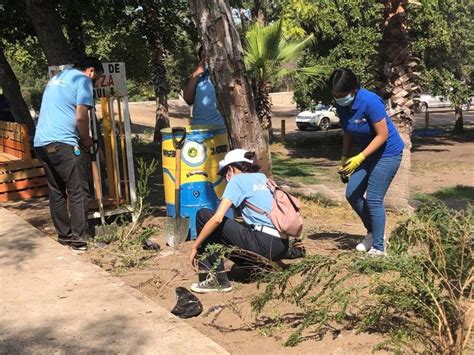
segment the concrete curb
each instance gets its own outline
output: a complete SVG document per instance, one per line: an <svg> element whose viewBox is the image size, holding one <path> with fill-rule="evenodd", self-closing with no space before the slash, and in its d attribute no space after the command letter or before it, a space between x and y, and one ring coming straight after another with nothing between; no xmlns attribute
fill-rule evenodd
<svg viewBox="0 0 474 355"><path fill-rule="evenodd" d="M0 208L0 354L54 353L59 354L73 353L130 354L229 354L226 350L166 310L83 258L57 243L17 216L3 208Z"/></svg>

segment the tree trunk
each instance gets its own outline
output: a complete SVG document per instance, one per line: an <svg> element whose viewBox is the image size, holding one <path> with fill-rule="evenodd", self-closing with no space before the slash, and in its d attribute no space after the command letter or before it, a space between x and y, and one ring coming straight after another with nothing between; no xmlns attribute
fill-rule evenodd
<svg viewBox="0 0 474 355"><path fill-rule="evenodd" d="M159 26L159 17L158 4L153 1L143 2L145 18L145 30L149 49L150 57L149 63L151 74L151 83L153 87L156 101L156 112L154 136L153 141L159 144L162 139L161 130L170 126L167 96L169 92L169 85L166 74L166 68L164 62L166 55L158 30Z"/></svg>
<svg viewBox="0 0 474 355"><path fill-rule="evenodd" d="M265 139L268 143L272 143L273 141L272 119L273 115L272 110L272 102L269 91L271 85L258 83L255 85L253 85L253 92L257 115L259 119L261 125L263 129Z"/></svg>
<svg viewBox="0 0 474 355"><path fill-rule="evenodd" d="M254 6L252 10L252 15L259 24L263 26L266 24L266 20L264 4L264 0L254 0Z"/></svg>
<svg viewBox="0 0 474 355"><path fill-rule="evenodd" d="M3 46L0 42L0 84L3 88L4 95L6 96L10 104L10 110L16 122L23 124L26 124L30 137L34 137L35 129L34 123L27 105L21 93L20 87L17 78L6 58L3 51Z"/></svg>
<svg viewBox="0 0 474 355"><path fill-rule="evenodd" d="M154 137L153 141L156 143L161 143L162 137L161 131L162 129L170 127L169 113L168 108L169 108L167 100L167 94L160 94L162 93L156 95L156 106L157 104L156 113L156 121L155 126Z"/></svg>
<svg viewBox="0 0 474 355"><path fill-rule="evenodd" d="M271 163L269 147L264 137L264 133L258 119L252 95L252 90L245 74L243 51L239 36L234 24L230 8L226 0L191 0L191 13L202 38L203 44L209 56L211 63L212 77L216 87L217 100L224 116L229 132L230 141L233 148L243 148L256 152L258 162L262 168L262 172L271 173Z"/></svg>
<svg viewBox="0 0 474 355"><path fill-rule="evenodd" d="M399 209L408 207L411 160L411 141L410 136L414 116L412 94L419 89L414 82L420 76L415 70L418 60L412 56L407 29L407 25L405 8L410 0L390 0L381 2L385 3L384 32L378 50L379 55L378 68L378 87L380 96L388 101L388 112L405 143L402 162L399 170L386 195L386 204L388 208Z"/></svg>
<svg viewBox="0 0 474 355"><path fill-rule="evenodd" d="M74 56L68 44L61 27L61 22L55 7L56 5L56 1L48 0L25 0L27 13L32 22L40 44L44 51L49 65L60 65L74 63L79 59Z"/></svg>
<svg viewBox="0 0 474 355"><path fill-rule="evenodd" d="M410 135L411 129L408 127L403 127L396 125L405 144L401 164L397 173L391 184L385 199L385 205L389 208L397 210L396 209L406 208L408 206L409 194L409 186L411 171L411 151L412 145Z"/></svg>
<svg viewBox="0 0 474 355"><path fill-rule="evenodd" d="M247 25L247 21L245 13L245 9L241 8L239 8L239 15L241 23L241 30L242 34L245 34L247 31L248 26Z"/></svg>
<svg viewBox="0 0 474 355"><path fill-rule="evenodd" d="M85 36L84 29L82 25L82 13L78 9L78 5L74 4L74 6L66 6L65 11L65 25L69 41L69 48L71 49L72 55L76 62L85 56Z"/></svg>
<svg viewBox="0 0 474 355"><path fill-rule="evenodd" d="M463 118L463 112L459 106L455 107L455 126L453 132L454 133L459 134L457 133L461 133L464 131Z"/></svg>

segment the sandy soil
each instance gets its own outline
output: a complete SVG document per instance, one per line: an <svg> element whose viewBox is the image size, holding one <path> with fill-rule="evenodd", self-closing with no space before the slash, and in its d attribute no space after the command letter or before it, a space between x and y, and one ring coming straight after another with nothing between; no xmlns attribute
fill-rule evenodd
<svg viewBox="0 0 474 355"><path fill-rule="evenodd" d="M242 278L241 272L229 263L228 267L234 291L228 294L211 294L198 296L205 308L201 316L187 320L192 326L213 339L234 354L249 354L254 353L271 354L363 354L371 352L373 346L384 339L380 334L356 334L352 330L338 329L322 334L306 333L304 341L295 348L285 348L281 345L290 333L293 309L286 304L275 303L267 309L266 315L281 315L283 325L267 329L264 317L255 318L250 309L249 300L260 291L255 283ZM413 168L411 187L413 192L433 192L439 188L459 184L474 185L474 136L472 132L459 138L446 137L430 138L414 138L414 147L412 156ZM162 248L149 262L145 268L130 270L118 275L125 283L139 290L169 310L175 305L175 286L189 287L195 280L195 275L188 265L187 260L191 246L189 242L175 251L166 246L163 235L157 234L155 238ZM351 249L357 244L364 232L361 224L347 204L328 208L308 201L305 205L305 247L308 253L332 254ZM272 149L281 154L307 159L319 167L318 176L326 185L343 194L343 189L337 179L333 179L340 155L340 147L334 146L315 148L288 149L276 144ZM1 205L18 214L40 229L53 236L54 232L50 220L47 200L39 198L33 200L5 203ZM154 106L138 105L136 109L131 105L135 132L143 132L153 125ZM99 249L92 249L83 256L113 272L110 261ZM171 106L173 122L183 122L188 115L187 107L173 102ZM152 181L155 203L162 203L160 176L156 175ZM161 209L155 215L148 218L146 224L162 226L165 218ZM276 107L276 121L291 114L293 109ZM388 214L387 233L393 228L400 216Z"/></svg>

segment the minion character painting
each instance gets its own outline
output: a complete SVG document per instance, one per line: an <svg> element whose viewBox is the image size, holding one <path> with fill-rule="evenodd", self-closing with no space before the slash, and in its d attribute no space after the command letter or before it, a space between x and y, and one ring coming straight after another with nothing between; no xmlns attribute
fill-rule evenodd
<svg viewBox="0 0 474 355"><path fill-rule="evenodd" d="M191 239L195 239L197 234L196 229L196 212L202 208L216 209L226 186L226 179L218 174L218 164L229 150L226 126L196 125L198 126L187 126L185 138L181 151L180 215L190 219L189 230ZM163 139L162 146L163 176L167 216L176 217L175 201L176 153L171 127L161 130Z"/></svg>

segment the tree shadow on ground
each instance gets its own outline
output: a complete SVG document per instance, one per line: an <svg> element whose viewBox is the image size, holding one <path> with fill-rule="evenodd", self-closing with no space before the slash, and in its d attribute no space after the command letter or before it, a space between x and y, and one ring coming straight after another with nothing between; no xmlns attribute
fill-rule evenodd
<svg viewBox="0 0 474 355"><path fill-rule="evenodd" d="M153 128L148 126L136 123L133 123L131 126L131 133L134 134L138 134L149 133L151 137L152 138L153 138L154 130Z"/></svg>
<svg viewBox="0 0 474 355"><path fill-rule="evenodd" d="M453 134L452 131L439 127L426 130L423 129L415 130L412 136L412 152L431 151L436 152L443 151L447 151L450 149L445 149L435 148L438 146L452 146L456 144L463 143L474 142L474 128L466 128L463 133L457 134Z"/></svg>
<svg viewBox="0 0 474 355"><path fill-rule="evenodd" d="M76 321L64 318L50 318L38 325L32 324L27 327L17 326L13 329L6 323L0 325L0 354L11 354L42 353L46 354L61 353L108 354L133 351L138 353L140 348L145 351L149 335L142 329L137 329L129 326L127 317L114 315L116 316L104 316L89 322L72 332L66 330L68 326L74 329Z"/></svg>
<svg viewBox="0 0 474 355"><path fill-rule="evenodd" d="M359 234L352 234L332 232L319 232L307 236L308 239L322 243L329 243L333 245L338 249L343 250L353 250L356 246L361 241L364 236Z"/></svg>
<svg viewBox="0 0 474 355"><path fill-rule="evenodd" d="M0 207L3 207L19 216L25 220L36 228L44 232L49 228L52 228L52 223L50 213L49 205L49 201L48 197L39 197L35 198L15 201L10 201L0 204Z"/></svg>
<svg viewBox="0 0 474 355"><path fill-rule="evenodd" d="M35 255L36 250L38 247L39 240L41 237L45 237L42 233L38 233L36 238L28 238L22 237L26 234L31 233L31 227L23 223L17 223L13 224L9 223L7 226L3 227L0 233L0 267L4 266L8 267L13 266L21 269L25 262ZM8 217L14 219L10 211Z"/></svg>
<svg viewBox="0 0 474 355"><path fill-rule="evenodd" d="M276 152L273 158L277 160L274 164L274 168L279 169L280 163L289 162L293 165L298 167L299 165L308 166L315 168L335 167L339 164L342 150L341 146L337 145L324 145L319 147L303 146L287 146L287 155L280 154ZM277 161L281 159L281 162Z"/></svg>

